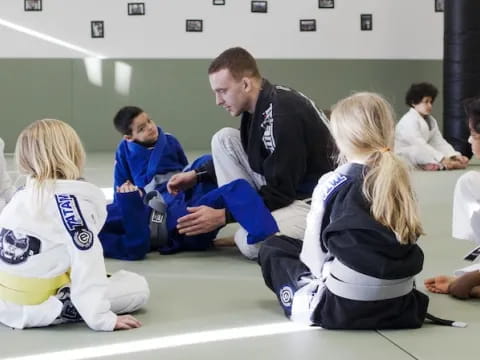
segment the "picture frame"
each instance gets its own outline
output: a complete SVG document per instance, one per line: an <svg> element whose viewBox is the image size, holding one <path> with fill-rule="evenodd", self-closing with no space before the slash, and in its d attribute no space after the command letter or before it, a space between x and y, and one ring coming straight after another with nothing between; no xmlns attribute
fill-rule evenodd
<svg viewBox="0 0 480 360"><path fill-rule="evenodd" d="M91 38L104 38L105 32L104 21L102 20L94 20L92 21L91 22Z"/></svg>
<svg viewBox="0 0 480 360"><path fill-rule="evenodd" d="M201 19L187 19L186 22L186 32L203 32L203 20Z"/></svg>
<svg viewBox="0 0 480 360"><path fill-rule="evenodd" d="M24 11L42 11L42 0L24 0Z"/></svg>
<svg viewBox="0 0 480 360"><path fill-rule="evenodd" d="M260 1L254 0L252 1L251 2L251 12L254 13L267 13L268 11L268 2L266 1Z"/></svg>
<svg viewBox="0 0 480 360"><path fill-rule="evenodd" d="M372 14L361 14L360 17L360 27L361 31L372 31L373 29L373 18Z"/></svg>
<svg viewBox="0 0 480 360"><path fill-rule="evenodd" d="M314 19L300 19L299 24L300 33L301 32L312 32L316 31L316 20Z"/></svg>
<svg viewBox="0 0 480 360"><path fill-rule="evenodd" d="M334 0L318 0L318 7L320 8L329 9L333 9L335 6Z"/></svg>
<svg viewBox="0 0 480 360"><path fill-rule="evenodd" d="M225 5L225 0L213 0L213 5L218 6L220 5L221 6Z"/></svg>
<svg viewBox="0 0 480 360"><path fill-rule="evenodd" d="M444 12L445 6L445 0L434 0L434 6L435 12Z"/></svg>
<svg viewBox="0 0 480 360"><path fill-rule="evenodd" d="M128 15L131 16L144 16L145 14L145 3L143 2L136 2L134 3L128 3L127 5Z"/></svg>

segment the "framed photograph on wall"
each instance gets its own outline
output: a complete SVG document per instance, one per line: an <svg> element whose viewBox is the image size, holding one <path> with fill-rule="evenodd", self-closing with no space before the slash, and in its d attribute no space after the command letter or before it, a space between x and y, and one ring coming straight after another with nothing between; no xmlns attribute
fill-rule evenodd
<svg viewBox="0 0 480 360"><path fill-rule="evenodd" d="M372 14L362 14L361 13L360 18L361 31L372 31L373 29L373 19Z"/></svg>
<svg viewBox="0 0 480 360"><path fill-rule="evenodd" d="M300 26L300 31L303 32L312 32L316 31L316 20L314 19L301 19L299 24Z"/></svg>
<svg viewBox="0 0 480 360"><path fill-rule="evenodd" d="M27 11L42 11L42 0L24 0L24 10Z"/></svg>
<svg viewBox="0 0 480 360"><path fill-rule="evenodd" d="M321 8L333 9L334 7L334 0L319 0L318 3L318 7Z"/></svg>
<svg viewBox="0 0 480 360"><path fill-rule="evenodd" d="M445 4L445 0L434 0L435 13L436 12L444 12Z"/></svg>
<svg viewBox="0 0 480 360"><path fill-rule="evenodd" d="M104 38L104 21L96 20L92 21L91 22L91 37L94 38Z"/></svg>
<svg viewBox="0 0 480 360"><path fill-rule="evenodd" d="M251 12L254 13L267 13L268 9L268 5L267 1L251 1Z"/></svg>
<svg viewBox="0 0 480 360"><path fill-rule="evenodd" d="M213 5L225 5L225 0L213 0Z"/></svg>
<svg viewBox="0 0 480 360"><path fill-rule="evenodd" d="M186 31L189 32L202 32L203 30L203 20L199 19L187 19L186 22Z"/></svg>
<svg viewBox="0 0 480 360"><path fill-rule="evenodd" d="M128 3L128 15L131 16L136 16L141 15L139 16L145 15L145 3Z"/></svg>

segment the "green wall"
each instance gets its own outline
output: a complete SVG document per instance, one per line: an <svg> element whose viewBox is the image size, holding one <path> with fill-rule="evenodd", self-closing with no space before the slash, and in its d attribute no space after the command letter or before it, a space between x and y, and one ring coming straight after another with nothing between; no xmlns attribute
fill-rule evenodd
<svg viewBox="0 0 480 360"><path fill-rule="evenodd" d="M222 109L215 106L213 94L210 90L206 70L210 60L177 60L173 59L119 60L132 67L131 89L128 96L118 94L114 88L114 68L116 60L102 60L103 82L101 87L91 84L87 77L84 62L80 59L0 59L0 97L1 101L0 136L5 140L7 153L13 151L16 139L21 129L34 120L46 117L58 118L69 122L79 133L88 151L113 151L120 138L113 128L112 118L117 109L124 105L137 105L145 109L163 129L176 135L187 150L204 150L209 148L210 139L216 130L225 126L238 126L239 119L232 118ZM259 60L261 73L272 82L290 86L310 96L320 108L328 108L337 101L355 91L369 90L381 93L391 101L398 115L402 115L407 110L403 103L403 96L411 82L430 81L441 89L442 83L442 61L438 60ZM435 105L434 114L441 124L442 95Z"/></svg>

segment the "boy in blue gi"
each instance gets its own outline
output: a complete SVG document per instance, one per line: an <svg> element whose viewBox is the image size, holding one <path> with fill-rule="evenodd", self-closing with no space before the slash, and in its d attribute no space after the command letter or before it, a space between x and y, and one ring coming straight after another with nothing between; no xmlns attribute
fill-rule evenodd
<svg viewBox="0 0 480 360"><path fill-rule="evenodd" d="M271 218L262 201L246 182L238 182L216 190L216 177L197 171L212 161L210 155L203 156L193 162L190 166L181 145L173 135L163 132L142 109L134 106L128 106L119 110L114 119L115 128L124 136L117 149L114 176L115 195L113 204L109 205L107 222L99 235L103 245L105 256L122 259L133 260L142 259L150 250L157 250L164 254L172 254L180 251L197 250L205 250L211 246L219 228L203 234L192 236L181 234L177 231L177 219L187 214L187 207L207 205L215 209L227 207L236 220L242 223L254 241L258 238L262 240L267 236L278 231L275 221ZM169 194L166 185L170 177L185 170L195 170L202 179L192 188L178 194ZM256 217L248 217L243 209L255 207L258 213ZM230 197L233 191L241 196Z"/></svg>

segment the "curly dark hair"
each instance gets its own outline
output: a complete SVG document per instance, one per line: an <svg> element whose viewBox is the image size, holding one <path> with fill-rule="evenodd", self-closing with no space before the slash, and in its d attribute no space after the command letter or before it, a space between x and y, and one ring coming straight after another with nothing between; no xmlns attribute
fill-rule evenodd
<svg viewBox="0 0 480 360"><path fill-rule="evenodd" d="M423 82L421 83L416 83L412 84L406 94L405 98L405 102L407 106L412 107L420 103L424 97L431 97L433 103L438 95L438 89L434 85L430 83Z"/></svg>

